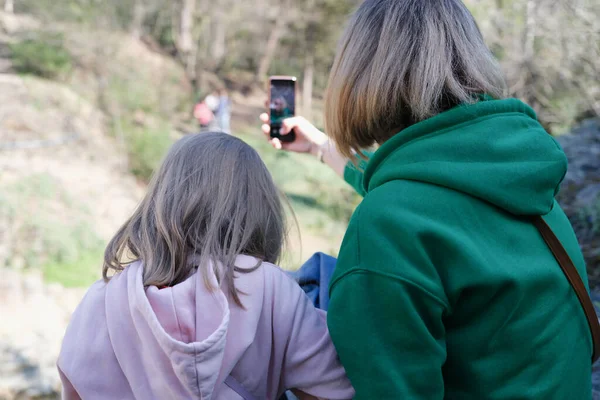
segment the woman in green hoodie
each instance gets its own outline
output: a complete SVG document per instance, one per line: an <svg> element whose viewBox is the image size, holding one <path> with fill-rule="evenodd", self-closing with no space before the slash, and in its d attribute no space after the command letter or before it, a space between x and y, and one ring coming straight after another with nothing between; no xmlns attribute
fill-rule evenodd
<svg viewBox="0 0 600 400"><path fill-rule="evenodd" d="M567 167L566 157L558 144L540 125L533 110L517 99L506 99L502 75L466 6L459 0L366 0L353 16L341 41L330 76L325 109L326 130L330 139L301 117L285 120L283 133L294 129L298 138L292 143L273 142L274 147L313 154L340 173L364 198L351 219L330 285L328 324L335 345L359 399L473 399L591 399L591 369L592 341L585 315L575 293L535 226L530 221L533 216L542 216L560 240L587 285L584 261L570 224L554 198ZM377 147L373 155L364 150Z"/></svg>

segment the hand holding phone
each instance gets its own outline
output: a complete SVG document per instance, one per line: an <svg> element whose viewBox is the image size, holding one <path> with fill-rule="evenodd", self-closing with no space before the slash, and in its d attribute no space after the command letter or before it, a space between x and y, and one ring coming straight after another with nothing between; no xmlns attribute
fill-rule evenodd
<svg viewBox="0 0 600 400"><path fill-rule="evenodd" d="M295 133L293 130L283 135L281 131L283 119L284 120L295 116L297 78L292 76L272 76L269 80L269 115L270 137L279 139L282 143L288 143L293 142L296 138Z"/></svg>

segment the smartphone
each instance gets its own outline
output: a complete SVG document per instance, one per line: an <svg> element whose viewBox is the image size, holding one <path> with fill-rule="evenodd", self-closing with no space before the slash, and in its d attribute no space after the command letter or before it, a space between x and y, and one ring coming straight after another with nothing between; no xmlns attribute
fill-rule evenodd
<svg viewBox="0 0 600 400"><path fill-rule="evenodd" d="M296 104L297 82L296 77L290 76L272 76L269 80L269 106L270 134L271 138L277 138L282 142L293 142L296 138L294 130L285 135L281 135L282 121L295 115Z"/></svg>

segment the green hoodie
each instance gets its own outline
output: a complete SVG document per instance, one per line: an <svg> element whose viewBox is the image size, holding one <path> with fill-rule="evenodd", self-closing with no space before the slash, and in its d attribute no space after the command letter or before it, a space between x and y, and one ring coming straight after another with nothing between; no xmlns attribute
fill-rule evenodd
<svg viewBox="0 0 600 400"><path fill-rule="evenodd" d="M567 167L566 157L557 142L538 124L534 111L517 99L482 101L476 104L460 106L403 130L379 148L370 158L363 175L354 166L346 166L345 178L364 198L349 223L331 284L328 323L335 346L360 399L455 399L459 400L506 399L532 399L591 400L591 337L585 316L575 294L536 228L525 217L542 214L564 245L587 284L584 261L571 226L554 198Z"/></svg>

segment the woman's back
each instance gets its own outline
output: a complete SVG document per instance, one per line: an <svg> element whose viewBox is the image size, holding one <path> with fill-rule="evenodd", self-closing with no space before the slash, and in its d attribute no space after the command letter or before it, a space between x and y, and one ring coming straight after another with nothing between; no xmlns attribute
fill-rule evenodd
<svg viewBox="0 0 600 400"><path fill-rule="evenodd" d="M196 272L183 282L168 288L149 287L145 291L142 280L142 265L136 262L108 283L99 282L92 287L75 313L66 334L58 365L68 394L66 398L93 398L99 394L104 398L135 399L193 398L236 399L241 397L224 381L230 377L258 399L277 399L287 388L301 388L306 392L322 398L352 399L353 391L339 364L327 330L324 313L315 309L299 286L274 265L265 263L254 272L241 274L236 280L236 286L242 294L241 299L245 309L241 308L221 289L211 292L204 283L202 275ZM258 260L247 256L239 256L235 264L241 268L253 268Z"/></svg>
<svg viewBox="0 0 600 400"><path fill-rule="evenodd" d="M331 284L331 297L328 317L331 334L359 398L370 394L383 399L400 393L408 398L487 399L591 399L590 361L592 354L590 329L574 291L531 219L541 214L563 244L585 282L585 266L573 230L553 196L566 171L566 157L554 139L538 123L532 110L516 99L482 101L476 104L460 106L402 131L381 146L371 158L360 181L366 195L351 220ZM372 358L380 360L366 374L358 368ZM357 350L355 344L376 336L368 348Z"/></svg>
<svg viewBox="0 0 600 400"><path fill-rule="evenodd" d="M443 319L446 332L447 359L443 367L446 399L486 398L511 399L588 399L591 392L591 336L582 308L571 286L538 231L529 218L511 216L493 209L491 205L445 194L447 205L463 205L465 211L461 218L463 223L449 218L448 227L453 227L459 247L446 247L454 257L446 263L442 262L440 266L447 274L444 278L450 307ZM580 269L585 268L577 242L567 218L556 203L553 210L544 217ZM469 221L478 220L481 225L473 226Z"/></svg>

